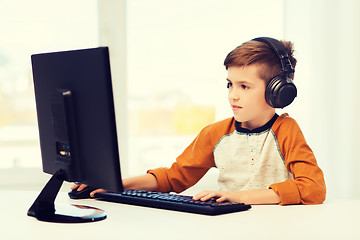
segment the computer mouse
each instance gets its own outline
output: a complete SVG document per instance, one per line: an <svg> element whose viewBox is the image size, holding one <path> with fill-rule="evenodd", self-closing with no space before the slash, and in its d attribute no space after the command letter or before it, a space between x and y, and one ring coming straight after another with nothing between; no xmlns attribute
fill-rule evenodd
<svg viewBox="0 0 360 240"><path fill-rule="evenodd" d="M77 191L78 188L75 189L67 193L71 199L86 199L91 198L90 193L98 188L87 186L87 187L80 191Z"/></svg>

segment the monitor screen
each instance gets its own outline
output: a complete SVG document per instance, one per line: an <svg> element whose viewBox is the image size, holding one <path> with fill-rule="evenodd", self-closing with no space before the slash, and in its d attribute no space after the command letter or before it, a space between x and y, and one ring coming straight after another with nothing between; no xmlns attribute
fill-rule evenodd
<svg viewBox="0 0 360 240"><path fill-rule="evenodd" d="M123 192L120 167L113 96L109 56L109 49L105 47L58 52L37 54L31 56L38 123L42 161L43 171L50 174L59 176L62 180L70 182L78 182L116 192Z"/></svg>

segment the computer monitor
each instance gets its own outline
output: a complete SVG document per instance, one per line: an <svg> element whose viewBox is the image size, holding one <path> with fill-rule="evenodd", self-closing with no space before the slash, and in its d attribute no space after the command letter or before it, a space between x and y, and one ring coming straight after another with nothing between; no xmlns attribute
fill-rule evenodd
<svg viewBox="0 0 360 240"><path fill-rule="evenodd" d="M54 207L54 202L63 181L78 182L116 192L123 192L120 167L115 116L109 55L109 51L107 47L94 48L59 52L36 54L31 56L38 123L43 171L53 175L29 210L28 215L44 221L59 222L85 222L105 219L106 215L100 210L94 209L94 211L85 206L77 206L71 214L60 214L58 209ZM78 213L82 210L90 213Z"/></svg>

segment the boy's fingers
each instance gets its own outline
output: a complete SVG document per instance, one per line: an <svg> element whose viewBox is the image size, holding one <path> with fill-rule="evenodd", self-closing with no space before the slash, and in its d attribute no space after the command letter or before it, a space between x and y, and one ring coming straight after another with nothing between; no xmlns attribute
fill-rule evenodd
<svg viewBox="0 0 360 240"><path fill-rule="evenodd" d="M214 198L222 197L222 194L220 192L216 191L204 191L202 192L201 192L197 194L193 197L193 200L197 200L206 201L211 199ZM220 200L223 201L225 200Z"/></svg>
<svg viewBox="0 0 360 240"><path fill-rule="evenodd" d="M193 200L198 200L202 198L208 194L208 192L207 191L203 191L197 194L193 197Z"/></svg>
<svg viewBox="0 0 360 240"><path fill-rule="evenodd" d="M92 196L93 198L95 193L104 192L108 192L106 190L102 189L97 189L93 191L90 193L91 198Z"/></svg>
<svg viewBox="0 0 360 240"><path fill-rule="evenodd" d="M228 200L227 199L225 196L223 196L221 197L217 199L216 198L216 202L220 203Z"/></svg>
<svg viewBox="0 0 360 240"><path fill-rule="evenodd" d="M71 190L73 190L79 187L79 185L77 184L73 184L75 185L71 186Z"/></svg>
<svg viewBox="0 0 360 240"><path fill-rule="evenodd" d="M219 196L218 192L209 192L207 195L202 198L201 197L201 201L205 201L210 200L210 199L219 197Z"/></svg>
<svg viewBox="0 0 360 240"><path fill-rule="evenodd" d="M87 187L87 185L83 184L82 184L78 187L77 191L81 191Z"/></svg>

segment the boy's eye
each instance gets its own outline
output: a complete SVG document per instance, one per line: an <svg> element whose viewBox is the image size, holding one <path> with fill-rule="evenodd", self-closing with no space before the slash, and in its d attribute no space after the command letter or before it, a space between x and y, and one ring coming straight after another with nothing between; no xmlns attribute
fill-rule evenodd
<svg viewBox="0 0 360 240"><path fill-rule="evenodd" d="M241 88L245 90L250 88L246 85L242 84L241 83ZM227 86L228 89L233 86L233 83L229 82L228 81Z"/></svg>

